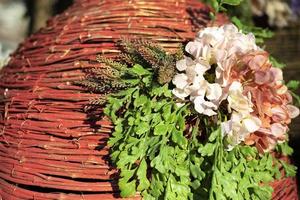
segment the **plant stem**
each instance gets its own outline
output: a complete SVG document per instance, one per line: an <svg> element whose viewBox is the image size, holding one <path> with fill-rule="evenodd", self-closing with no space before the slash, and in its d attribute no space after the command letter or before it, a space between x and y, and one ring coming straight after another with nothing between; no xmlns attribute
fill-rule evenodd
<svg viewBox="0 0 300 200"><path fill-rule="evenodd" d="M209 194L209 200L214 200L214 189L216 182L215 184L216 178L215 172L216 168L217 170L221 169L222 159L223 153L223 149L222 134L220 130L219 129L219 133L217 138L216 141L217 142L216 147L214 154L214 158L212 172L212 181Z"/></svg>

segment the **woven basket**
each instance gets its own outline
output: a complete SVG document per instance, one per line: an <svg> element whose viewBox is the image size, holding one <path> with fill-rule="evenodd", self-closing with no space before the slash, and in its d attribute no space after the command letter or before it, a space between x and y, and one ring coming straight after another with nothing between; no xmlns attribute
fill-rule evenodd
<svg viewBox="0 0 300 200"><path fill-rule="evenodd" d="M211 24L208 17L209 9L196 0L78 0L66 12L50 20L47 26L28 38L12 56L12 61L1 71L0 78L1 110L0 125L0 199L8 200L15 199L27 199L44 200L53 199L76 200L106 200L118 198L117 178L116 171L108 165L108 149L106 142L113 128L108 120L102 117L98 120L89 120L89 116L82 109L94 95L70 83L84 77L83 69L97 66L95 59L97 54L102 53L109 57L113 57L119 54L115 44L121 36L150 38L158 42L169 51L176 48L178 44L194 37L196 31ZM274 199L297 199L297 191L294 179L283 179L273 184L275 189ZM221 24L227 22L225 16L219 16L216 23Z"/></svg>

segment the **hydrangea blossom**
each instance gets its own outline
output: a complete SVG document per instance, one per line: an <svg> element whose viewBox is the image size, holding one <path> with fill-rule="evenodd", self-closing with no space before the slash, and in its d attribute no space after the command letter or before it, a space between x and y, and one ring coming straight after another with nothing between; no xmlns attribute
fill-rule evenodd
<svg viewBox="0 0 300 200"><path fill-rule="evenodd" d="M210 116L215 115L222 97L226 94L224 89L228 84L230 68L233 66L237 56L259 48L255 45L255 37L251 34L246 35L241 32L234 25L231 24L220 27L209 27L199 32L195 40L188 43L185 49L188 53L192 55L194 59L187 57L177 62L176 66L179 71L184 73L177 74L174 78L173 81L176 87L173 91L174 95L182 99L189 97L191 101L195 104L195 108L197 112ZM204 78L205 73L210 69L213 64L217 65L214 76L216 76L215 83L209 83L209 81Z"/></svg>
<svg viewBox="0 0 300 200"><path fill-rule="evenodd" d="M227 148L229 150L233 149L234 147L242 142L252 133L256 131L260 128L262 122L258 119L260 118L255 117L250 114L246 115L242 115L242 114L235 111L231 114L231 119L228 121L224 122L221 124L222 132L227 138L228 145Z"/></svg>
<svg viewBox="0 0 300 200"><path fill-rule="evenodd" d="M231 120L222 123L222 133L227 136L227 141L229 142L228 149L232 149L236 145L243 141L252 133L260 129L262 123L260 119L250 114L253 112L253 105L251 101L251 94L243 95L243 88L241 82L234 81L229 88L228 97L227 96L228 104L228 110L231 114L232 111Z"/></svg>
<svg viewBox="0 0 300 200"><path fill-rule="evenodd" d="M259 50L260 48L256 45L254 36L252 33L246 34L241 33L234 24L229 24L219 27L209 27L199 32L195 40L188 43L185 50L194 57L196 62L200 60L204 60L210 64L217 64L216 73L216 83L220 84L224 87L228 84L229 74L231 68L235 63L238 56L243 55L251 51Z"/></svg>
<svg viewBox="0 0 300 200"><path fill-rule="evenodd" d="M173 91L174 95L181 99L183 99L189 96L191 101L194 102L195 110L200 113L206 115L211 116L216 114L215 110L217 110L218 106L218 101L222 94L222 89L220 85L216 83L209 83L204 77L205 72L211 68L208 62L202 60L196 61L188 57L177 62L176 66L178 70L184 72L178 74L174 76L173 82L176 87Z"/></svg>
<svg viewBox="0 0 300 200"><path fill-rule="evenodd" d="M229 120L221 124L222 128L222 132L228 143L228 150L232 149L236 145L242 142L251 145L255 144L260 151L266 151L272 149L277 142L281 142L286 139L287 125L291 120L299 115L299 109L291 104L292 98L284 84L282 70L272 67L268 53L258 47L255 42L255 38L253 34L244 34L237 29L234 25L230 24L219 27L211 27L201 30L197 35L194 41L189 42L185 49L191 56L187 56L175 64L179 72L173 79L174 86L173 94L177 97L183 100L189 99L194 105L196 112L208 116L216 115L222 101L227 101L228 105L227 109L230 116Z"/></svg>

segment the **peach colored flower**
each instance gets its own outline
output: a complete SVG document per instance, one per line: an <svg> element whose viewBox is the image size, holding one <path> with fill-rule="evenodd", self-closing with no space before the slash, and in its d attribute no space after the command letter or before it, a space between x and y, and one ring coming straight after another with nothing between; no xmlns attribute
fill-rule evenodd
<svg viewBox="0 0 300 200"><path fill-rule="evenodd" d="M232 78L231 82L236 79L241 81L244 86L244 93L251 92L251 100L254 105L252 114L256 115L261 120L261 128L254 133L250 134L245 140L245 144L254 145L261 151L267 151L273 148L278 142L282 142L287 139L286 134L288 130L287 126L291 121L291 119L297 117L299 114L299 109L291 104L292 103L292 99L287 88L284 84L282 70L273 67L269 60L269 56L267 52L259 51L254 51L241 57L236 65L232 69L230 74Z"/></svg>

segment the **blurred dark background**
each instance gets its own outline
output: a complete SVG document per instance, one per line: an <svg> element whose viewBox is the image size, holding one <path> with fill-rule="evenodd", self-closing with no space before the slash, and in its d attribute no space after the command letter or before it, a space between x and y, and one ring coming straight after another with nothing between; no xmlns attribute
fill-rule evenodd
<svg viewBox="0 0 300 200"><path fill-rule="evenodd" d="M73 3L73 0L0 0L0 59L8 56L11 52L15 50L19 43L26 37L37 30L46 25L46 21L52 16L58 14L62 12L69 6Z"/></svg>
<svg viewBox="0 0 300 200"><path fill-rule="evenodd" d="M51 16L58 14L62 12L69 6L73 3L73 0L24 0L27 10L26 14L30 19L28 31L29 34L33 32L44 26L47 19Z"/></svg>

